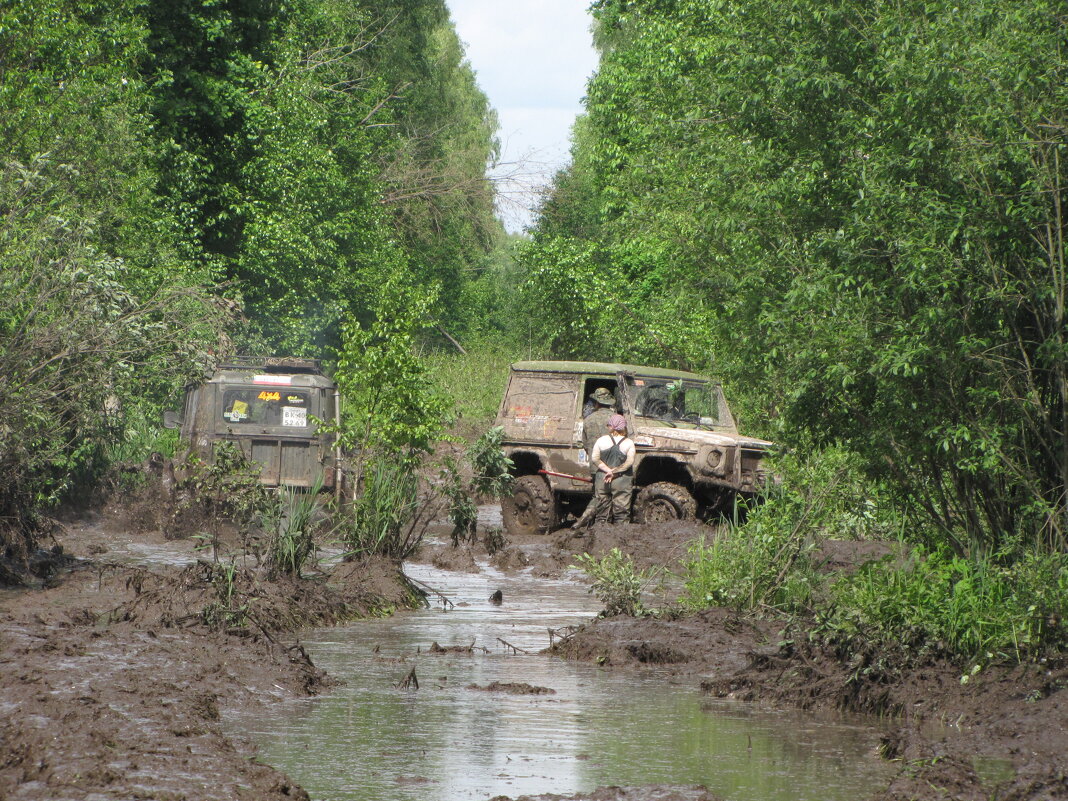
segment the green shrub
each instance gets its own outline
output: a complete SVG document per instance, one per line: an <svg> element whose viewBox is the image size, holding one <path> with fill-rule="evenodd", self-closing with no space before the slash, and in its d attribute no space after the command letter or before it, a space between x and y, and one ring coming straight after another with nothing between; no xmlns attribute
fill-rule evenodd
<svg viewBox="0 0 1068 801"><path fill-rule="evenodd" d="M595 594L605 606L601 616L608 617L617 615L644 616L646 612L641 601L642 588L651 576L649 572L636 569L630 556L623 553L617 548L613 548L599 560L587 553L579 555L574 566L583 570L593 581L590 592Z"/></svg>
<svg viewBox="0 0 1068 801"><path fill-rule="evenodd" d="M179 519L187 509L203 508L206 512L205 519L209 530L199 535L205 547L210 547L214 560L218 561L220 526L225 522L232 524L237 528L246 549L251 547L250 535L267 521L279 519L279 497L261 483L262 465L248 458L234 442L215 443L212 463L207 463L191 455L185 465L188 476L181 484L186 491L186 498L175 511L175 519Z"/></svg>
<svg viewBox="0 0 1068 801"><path fill-rule="evenodd" d="M831 602L816 631L831 641L860 637L871 640L935 645L955 656L982 661L1006 658L1021 661L1039 655L1048 649L1063 646L1068 639L1061 622L1068 611L1068 555L1027 553L1009 564L1001 564L996 557L961 558L946 551L927 552L918 547L902 565L885 560L865 566L853 576L842 577L833 584Z"/></svg>

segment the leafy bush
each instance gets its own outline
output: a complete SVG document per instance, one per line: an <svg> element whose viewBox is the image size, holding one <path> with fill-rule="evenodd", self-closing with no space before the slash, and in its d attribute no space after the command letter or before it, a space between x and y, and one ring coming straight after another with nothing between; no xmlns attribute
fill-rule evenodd
<svg viewBox="0 0 1068 801"><path fill-rule="evenodd" d="M651 575L647 571L636 570L630 556L621 552L618 548L614 548L598 560L586 552L577 557L575 566L581 569L592 579L593 583L589 591L597 596L605 606L601 616L609 617L617 615L644 616L646 612L641 601L642 588Z"/></svg>
<svg viewBox="0 0 1068 801"><path fill-rule="evenodd" d="M512 461L505 455L501 446L504 433L502 428L496 426L484 433L466 450L465 459L472 471L472 478L466 486L461 476L462 470L452 459L447 457L441 473L441 491L447 501L450 519L454 526L451 536L454 547L462 540L474 539L477 525L477 506L475 500L481 494L500 499L510 492L514 478L511 473ZM493 549L498 550L504 544L491 540Z"/></svg>
<svg viewBox="0 0 1068 801"><path fill-rule="evenodd" d="M217 442L214 447L212 463L207 463L192 455L179 470L187 474L180 484L186 495L174 514L177 521L187 511L202 510L209 529L199 536L211 547L214 561L218 561L220 528L224 522L236 526L246 548L250 547L250 534L266 521L279 520L279 497L261 483L262 466L244 455L240 448L232 442Z"/></svg>
<svg viewBox="0 0 1068 801"><path fill-rule="evenodd" d="M504 435L504 429L498 426L488 430L471 445L466 455L473 469L472 489L476 493L502 499L511 492L514 477L511 472L513 464L510 458L505 455L502 446Z"/></svg>
<svg viewBox="0 0 1068 801"><path fill-rule="evenodd" d="M1068 555L1027 553L1009 565L987 556L967 560L945 551L927 552L918 547L904 564L893 564L886 560L865 566L855 575L841 578L833 584L830 608L821 617L816 633L829 640L847 640L858 637L871 641L933 644L957 656L984 661L1007 658L1022 661L1068 643L1068 635L1061 622L1068 613Z"/></svg>
<svg viewBox="0 0 1068 801"><path fill-rule="evenodd" d="M415 348L416 335L425 325L433 300L432 293L419 293L394 276L383 284L376 300L374 321L367 325L354 322L343 327L344 341L335 377L345 402L341 427L338 434L340 446L357 453L391 454L396 458L411 460L430 451L448 422L448 403L430 380ZM357 466L357 483L361 480Z"/></svg>
<svg viewBox="0 0 1068 801"><path fill-rule="evenodd" d="M440 481L440 490L448 505L448 514L453 526L450 536L453 546L458 546L460 542L474 540L477 526L478 509L469 486L465 486L458 466L453 459L446 457L439 475Z"/></svg>
<svg viewBox="0 0 1068 801"><path fill-rule="evenodd" d="M90 221L61 219L56 204L72 165L53 165L43 156L29 166L10 162L0 167L0 257L0 520L5 521L0 537L13 561L23 561L34 544L35 513L69 495L75 487L92 485L107 465L109 444L126 439L128 418L138 422L158 410L164 398L197 372L197 362L209 342L218 341L226 318L201 291L162 281L151 290L135 291L128 286L132 270L124 261L96 250Z"/></svg>

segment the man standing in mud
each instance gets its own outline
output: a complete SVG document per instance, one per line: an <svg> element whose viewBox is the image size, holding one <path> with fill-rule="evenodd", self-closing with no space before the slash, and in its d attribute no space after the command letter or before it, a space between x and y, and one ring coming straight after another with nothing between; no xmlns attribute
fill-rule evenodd
<svg viewBox="0 0 1068 801"><path fill-rule="evenodd" d="M597 468L592 459L593 448L597 440L602 434L608 421L615 413L615 400L610 390L604 387L599 387L589 395L583 409L583 443L591 478L596 486ZM596 507L596 496L594 495L579 519L571 528L581 529L592 524Z"/></svg>
<svg viewBox="0 0 1068 801"><path fill-rule="evenodd" d="M610 513L613 524L629 522L630 497L633 484L633 465L635 457L635 444L627 435L627 421L621 414L614 414L607 422L608 433L598 439L594 445L591 457L591 464L596 470L594 490L595 518L597 523L608 522Z"/></svg>

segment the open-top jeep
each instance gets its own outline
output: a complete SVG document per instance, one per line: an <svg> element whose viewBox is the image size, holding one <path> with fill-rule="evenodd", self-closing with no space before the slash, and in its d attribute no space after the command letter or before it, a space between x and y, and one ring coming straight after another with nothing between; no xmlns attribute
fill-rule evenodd
<svg viewBox="0 0 1068 801"><path fill-rule="evenodd" d="M579 514L591 497L590 469L583 445L583 404L601 386L613 393L617 411L627 417L629 434L636 444L633 516L637 522L653 522L704 516L726 508L737 495L752 495L763 486L767 476L761 461L773 444L763 440L740 436L719 384L699 374L623 364L556 361L513 363L496 424L504 428L503 449L514 463L515 484L512 498L503 503L504 524L510 533L525 534L550 531L570 513Z"/></svg>
<svg viewBox="0 0 1068 801"><path fill-rule="evenodd" d="M340 465L334 437L319 430L316 420L333 421L337 418L339 399L336 384L321 372L318 360L287 357L237 357L214 369L204 381L188 388L182 416L168 411L164 417L167 428L180 428L182 440L195 455L210 464L218 442L230 442L261 467L261 483L267 486L312 487L321 479L321 488L335 488Z"/></svg>

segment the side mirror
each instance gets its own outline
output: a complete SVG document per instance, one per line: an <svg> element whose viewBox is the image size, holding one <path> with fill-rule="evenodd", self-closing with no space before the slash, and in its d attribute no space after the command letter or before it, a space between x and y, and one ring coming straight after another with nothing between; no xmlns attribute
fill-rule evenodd
<svg viewBox="0 0 1068 801"><path fill-rule="evenodd" d="M166 429L179 429L182 424L182 419L180 413L173 411L165 411L163 415L163 424Z"/></svg>

